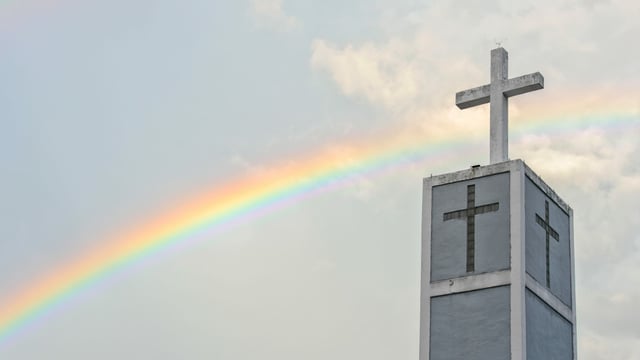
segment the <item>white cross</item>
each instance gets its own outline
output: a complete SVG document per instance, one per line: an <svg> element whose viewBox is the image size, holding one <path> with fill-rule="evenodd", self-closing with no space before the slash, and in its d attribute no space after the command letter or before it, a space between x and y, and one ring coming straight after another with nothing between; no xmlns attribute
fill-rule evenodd
<svg viewBox="0 0 640 360"><path fill-rule="evenodd" d="M491 80L490 84L470 89L456 93L456 104L461 110L490 102L490 164L501 162L508 160L508 98L514 96L544 88L544 78L539 72L508 79L508 52L500 47L491 51Z"/></svg>

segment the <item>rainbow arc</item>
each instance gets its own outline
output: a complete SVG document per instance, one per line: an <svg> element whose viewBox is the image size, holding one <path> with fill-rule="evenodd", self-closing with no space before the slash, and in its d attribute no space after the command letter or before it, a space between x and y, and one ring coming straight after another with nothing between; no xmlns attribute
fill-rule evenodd
<svg viewBox="0 0 640 360"><path fill-rule="evenodd" d="M206 193L178 209L158 218L108 242L72 262L62 266L20 292L0 301L0 344L12 334L41 318L59 304L83 289L105 278L115 270L124 268L163 248L188 240L192 235L218 228L230 222L243 220L254 214L275 209L280 204L307 196L319 190L338 184L355 175L370 174L402 164L422 162L428 159L444 158L463 147L465 138L431 138L426 134L416 134L410 131L399 131L397 136L384 135L351 143L343 147L331 147L293 159L284 164L272 167L268 173L237 179ZM601 112L583 109L579 113L563 117L541 116L512 128L512 140L525 133L542 132L548 134L574 132L593 126L605 129L635 129L640 127L639 108L635 105L627 108L607 109Z"/></svg>

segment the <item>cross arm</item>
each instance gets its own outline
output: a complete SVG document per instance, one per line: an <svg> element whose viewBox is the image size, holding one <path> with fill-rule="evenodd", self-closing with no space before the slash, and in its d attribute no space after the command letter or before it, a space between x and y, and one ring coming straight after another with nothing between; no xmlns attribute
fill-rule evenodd
<svg viewBox="0 0 640 360"><path fill-rule="evenodd" d="M490 101L490 85L488 84L486 85L462 91L456 93L456 104L460 109L464 109L475 106L487 103Z"/></svg>
<svg viewBox="0 0 640 360"><path fill-rule="evenodd" d="M544 87L544 78L541 73L537 72L531 74L525 75L507 80L504 85L504 89L503 92L506 97L510 97L541 89L545 88Z"/></svg>
<svg viewBox="0 0 640 360"><path fill-rule="evenodd" d="M559 234L543 219L537 214L536 215L536 221L545 231L549 233L549 235L557 241L559 242Z"/></svg>

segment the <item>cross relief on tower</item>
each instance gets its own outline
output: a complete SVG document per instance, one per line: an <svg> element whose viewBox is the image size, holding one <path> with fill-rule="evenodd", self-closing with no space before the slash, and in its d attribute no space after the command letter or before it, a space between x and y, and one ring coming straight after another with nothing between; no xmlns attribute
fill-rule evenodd
<svg viewBox="0 0 640 360"><path fill-rule="evenodd" d="M464 181L434 188L434 198L439 202L434 204L432 236L433 257L432 266L432 276L434 280L448 279L509 268L508 241L509 237L508 195L501 190L509 186L509 174L498 174L496 175L477 179L473 181Z"/></svg>
<svg viewBox="0 0 640 360"><path fill-rule="evenodd" d="M495 202L490 204L475 206L475 184L467 185L467 207L464 209L443 213L443 221L453 220L457 219L462 220L466 220L467 231L466 232L467 238L466 271L469 273L475 271L475 217L478 215L489 212L496 212L499 208L499 203Z"/></svg>
<svg viewBox="0 0 640 360"><path fill-rule="evenodd" d="M526 257L525 261L527 274L547 289L569 307L571 303L571 271L569 235L570 227L568 215L543 191L528 178L525 184L525 200L528 205L525 209L526 224L525 239Z"/></svg>
<svg viewBox="0 0 640 360"><path fill-rule="evenodd" d="M545 241L546 247L546 285L549 289L550 285L550 249L549 251L550 243L550 236L554 238L557 241L559 241L559 236L557 232L550 226L549 211L549 202L545 199L545 216L543 220L537 213L536 216L536 222L545 229L546 237Z"/></svg>

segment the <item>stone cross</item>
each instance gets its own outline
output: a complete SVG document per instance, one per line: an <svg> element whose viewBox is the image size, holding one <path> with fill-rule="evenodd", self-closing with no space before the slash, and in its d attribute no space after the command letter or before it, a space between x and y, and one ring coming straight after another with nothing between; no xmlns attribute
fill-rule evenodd
<svg viewBox="0 0 640 360"><path fill-rule="evenodd" d="M544 88L544 78L539 72L508 79L508 53L504 48L500 47L491 51L491 80L489 84L456 93L456 104L461 110L478 105L490 103L490 164L501 162L508 160L508 98L514 96Z"/></svg>
<svg viewBox="0 0 640 360"><path fill-rule="evenodd" d="M466 272L475 272L475 216L483 213L499 211L499 203L493 203L479 206L475 206L475 185L467 185L467 207L464 209L448 212L443 214L443 221L445 221L457 219L466 220L467 224L467 247Z"/></svg>
<svg viewBox="0 0 640 360"><path fill-rule="evenodd" d="M559 235L555 229L550 226L549 209L549 202L545 199L545 215L544 219L537 214L536 215L536 222L545 230L546 236L546 284L547 288L551 287L550 286L550 250L549 252L550 244L550 236L559 242Z"/></svg>

